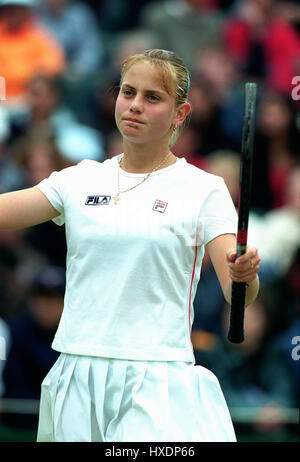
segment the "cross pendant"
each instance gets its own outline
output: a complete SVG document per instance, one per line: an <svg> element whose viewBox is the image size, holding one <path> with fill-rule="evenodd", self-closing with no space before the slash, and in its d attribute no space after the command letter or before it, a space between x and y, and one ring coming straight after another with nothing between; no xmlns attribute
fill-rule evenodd
<svg viewBox="0 0 300 462"><path fill-rule="evenodd" d="M120 199L120 197L118 193L117 195L113 197L114 201L114 204L117 205L117 204Z"/></svg>

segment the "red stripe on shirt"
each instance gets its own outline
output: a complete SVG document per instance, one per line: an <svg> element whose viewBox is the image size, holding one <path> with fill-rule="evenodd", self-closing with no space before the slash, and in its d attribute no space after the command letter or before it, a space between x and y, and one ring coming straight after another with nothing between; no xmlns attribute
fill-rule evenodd
<svg viewBox="0 0 300 462"><path fill-rule="evenodd" d="M195 256L194 260L192 276L190 288L189 301L189 331L191 335L191 299L193 280L194 282L195 271L197 256L197 238L196 236L195 252Z"/></svg>

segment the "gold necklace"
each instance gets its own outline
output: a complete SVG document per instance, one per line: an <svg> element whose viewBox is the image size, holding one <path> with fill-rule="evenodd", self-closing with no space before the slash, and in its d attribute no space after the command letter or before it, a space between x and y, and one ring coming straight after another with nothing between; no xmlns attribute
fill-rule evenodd
<svg viewBox="0 0 300 462"><path fill-rule="evenodd" d="M120 191L120 170L121 164L123 157L122 157L118 163L118 190L117 194L113 197L114 201L114 204L117 205L117 204L120 199L120 194L123 193L127 192L135 188L145 182L154 171L159 169L163 164L171 153L170 154L170 150L167 155L164 158L162 162L144 177L142 181L132 187L122 191Z"/></svg>

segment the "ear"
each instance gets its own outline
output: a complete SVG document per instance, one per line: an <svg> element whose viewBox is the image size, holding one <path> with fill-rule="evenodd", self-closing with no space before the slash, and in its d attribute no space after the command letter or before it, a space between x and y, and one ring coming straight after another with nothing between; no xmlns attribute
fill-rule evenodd
<svg viewBox="0 0 300 462"><path fill-rule="evenodd" d="M187 103L182 103L176 110L173 122L173 125L178 127L181 126L184 121L190 112L191 111L191 107L190 103L186 102Z"/></svg>

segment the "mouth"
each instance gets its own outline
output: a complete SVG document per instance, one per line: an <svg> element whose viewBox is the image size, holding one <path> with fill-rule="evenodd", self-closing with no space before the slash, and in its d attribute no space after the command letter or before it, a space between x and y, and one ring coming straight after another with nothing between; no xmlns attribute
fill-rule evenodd
<svg viewBox="0 0 300 462"><path fill-rule="evenodd" d="M127 118L123 120L125 120L125 121L138 124L143 124L145 123L137 119L131 118Z"/></svg>

